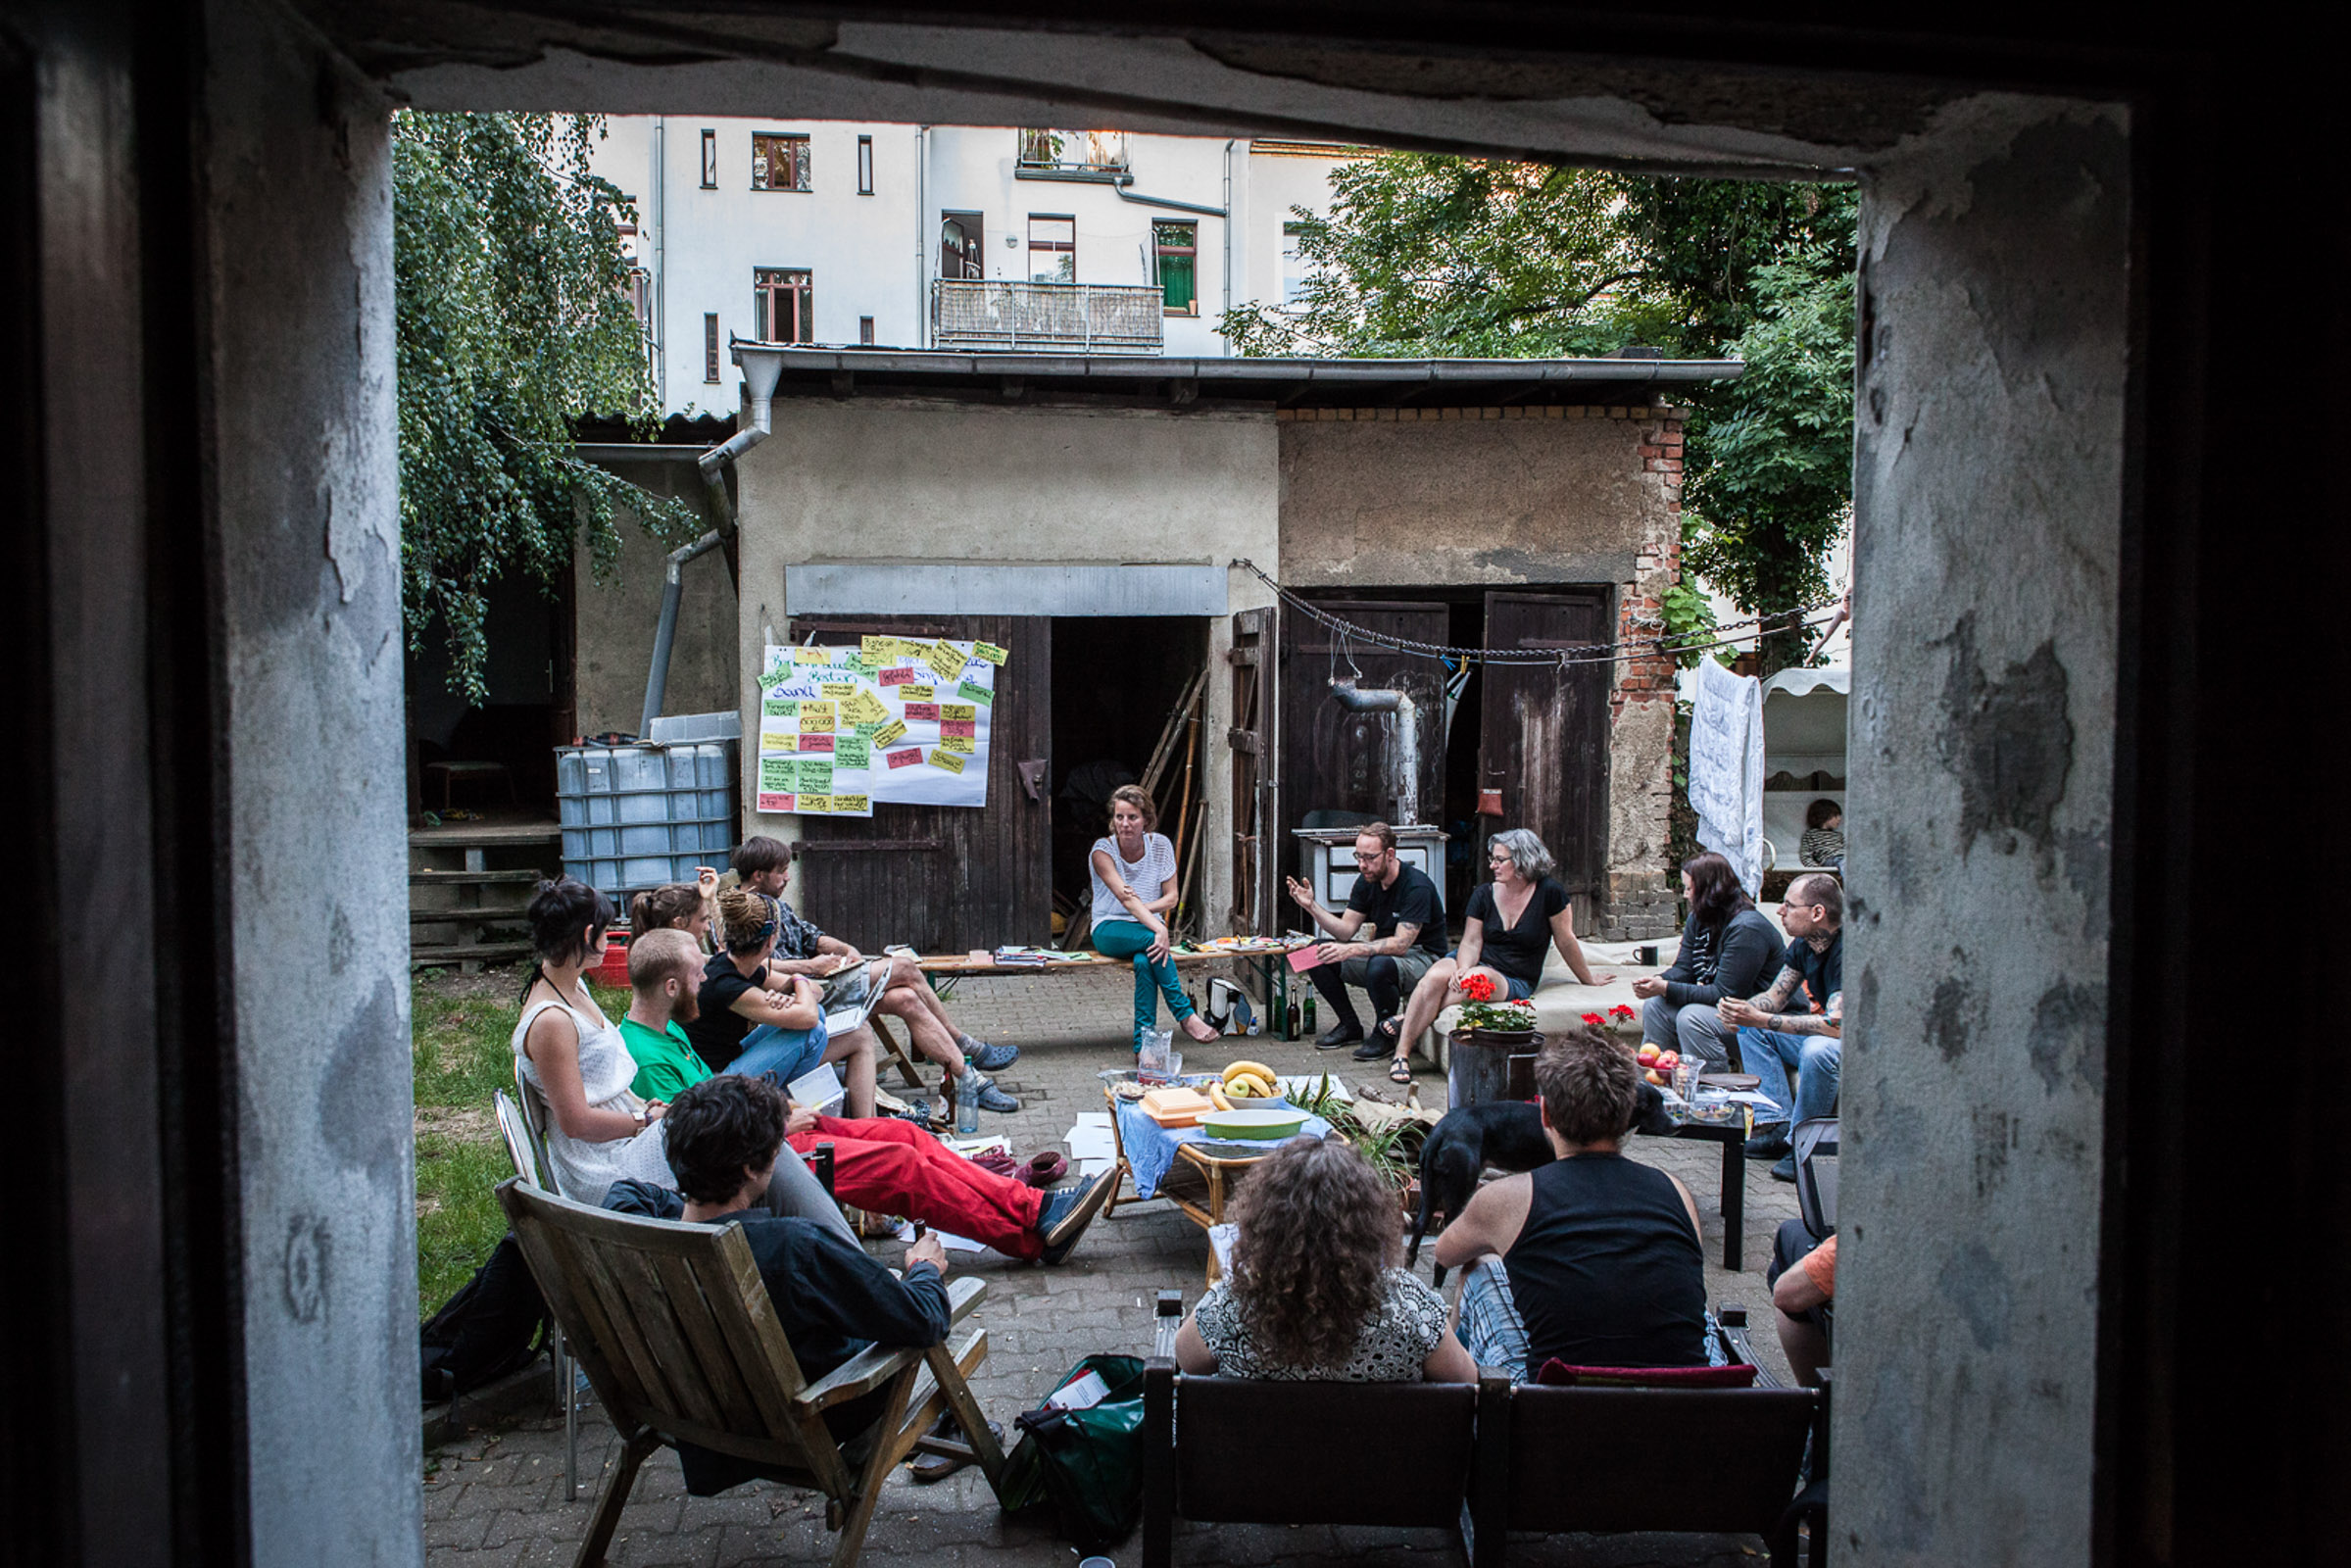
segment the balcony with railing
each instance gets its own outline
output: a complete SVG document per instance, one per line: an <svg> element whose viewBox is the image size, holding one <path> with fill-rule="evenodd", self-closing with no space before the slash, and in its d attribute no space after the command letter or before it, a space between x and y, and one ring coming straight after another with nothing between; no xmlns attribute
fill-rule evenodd
<svg viewBox="0 0 2351 1568"><path fill-rule="evenodd" d="M947 350L1157 355L1163 350L1164 292L1158 286L941 279L934 281L931 304L934 346Z"/></svg>
<svg viewBox="0 0 2351 1568"><path fill-rule="evenodd" d="M1125 175L1129 171L1127 134L1122 131L1098 131L1024 127L1019 132L1017 172L1031 175L1055 174L1074 176Z"/></svg>

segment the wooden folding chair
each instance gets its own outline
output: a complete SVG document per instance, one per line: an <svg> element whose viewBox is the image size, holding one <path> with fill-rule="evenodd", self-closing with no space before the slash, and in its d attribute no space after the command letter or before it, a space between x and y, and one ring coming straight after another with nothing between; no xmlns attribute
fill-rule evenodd
<svg viewBox="0 0 2351 1568"><path fill-rule="evenodd" d="M841 1531L832 1568L853 1568L886 1478L942 1413L953 1410L992 1487L1000 1483L1004 1458L966 1381L986 1357L986 1331L974 1328L960 1344L918 1349L872 1347L818 1381L805 1378L740 1228L662 1221L595 1209L549 1194L516 1179L500 1184L498 1196L550 1307L625 1442L620 1461L604 1487L574 1567L601 1564L643 1460L659 1446L686 1443L769 1467L783 1479L825 1494L827 1527ZM853 1464L823 1421L826 1409L879 1392L886 1402L862 1463ZM985 1291L984 1281L964 1276L948 1285L952 1318L962 1321Z"/></svg>
<svg viewBox="0 0 2351 1568"><path fill-rule="evenodd" d="M500 1090L494 1092L494 1113L517 1179L546 1191L554 1191L542 1142L524 1105L534 1102L518 1072L516 1086L520 1101ZM550 1344L552 1367L564 1415L566 1502L576 1498L578 1439L577 1424L578 1394L574 1364L568 1350L561 1321L556 1321Z"/></svg>

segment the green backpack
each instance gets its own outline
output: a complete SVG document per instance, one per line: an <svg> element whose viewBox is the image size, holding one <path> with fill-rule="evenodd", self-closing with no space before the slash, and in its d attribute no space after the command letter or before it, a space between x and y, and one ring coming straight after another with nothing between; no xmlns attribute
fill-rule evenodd
<svg viewBox="0 0 2351 1568"><path fill-rule="evenodd" d="M1004 1511L1017 1512L1052 1503L1061 1536L1086 1552L1108 1549L1129 1535L1140 1518L1143 1485L1144 1358L1106 1353L1087 1357L1053 1385L1054 1394L1091 1372L1099 1374L1109 1392L1090 1408L1072 1411L1046 1404L1015 1419L1022 1435L1006 1460L998 1496Z"/></svg>

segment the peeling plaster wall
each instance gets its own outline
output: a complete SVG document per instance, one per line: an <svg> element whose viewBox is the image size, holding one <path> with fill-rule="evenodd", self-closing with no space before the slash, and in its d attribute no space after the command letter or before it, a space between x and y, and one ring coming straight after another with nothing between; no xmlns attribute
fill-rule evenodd
<svg viewBox="0 0 2351 1568"><path fill-rule="evenodd" d="M625 510L614 521L621 538L620 556L612 576L600 581L594 574L586 539L579 540L574 559L575 673L578 733L638 732L663 592L666 553L678 546L656 539ZM715 549L682 567L680 607L661 712L683 714L731 710L736 704L736 605L724 559ZM701 485L690 463L612 465L616 472L654 492L701 506Z"/></svg>
<svg viewBox="0 0 2351 1568"><path fill-rule="evenodd" d="M1672 581L1680 532L1680 475L1643 456L1665 426L1659 410L1564 409L1420 410L1418 419L1396 419L1395 410L1361 411L1357 419L1295 418L1281 423L1281 528L1285 582L1298 587L1599 583L1613 586L1619 607L1660 597ZM1670 758L1674 713L1670 677L1655 691L1633 689L1623 663L1613 667L1605 791L1604 887L1596 935L1641 938L1671 935L1673 924L1664 867L1670 832Z"/></svg>
<svg viewBox="0 0 2351 1568"><path fill-rule="evenodd" d="M1279 572L1275 425L1267 415L1046 408L1014 409L878 397L844 402L778 400L771 437L739 460L742 591L739 626L739 701L750 733L766 630L786 625L785 567L806 562L1030 563L1227 563L1242 557ZM1231 753L1214 744L1204 747L1200 833L1208 846L1230 844ZM1224 676L1232 623L1227 615L1209 618L1204 731L1220 737L1232 724L1232 681ZM1231 902L1229 855L1203 854L1200 900L1205 930L1225 930ZM798 818L754 811L756 758L746 755L743 831L798 839ZM1269 596L1242 570L1231 570L1231 612L1267 604ZM809 908L811 919L847 924L850 917Z"/></svg>
<svg viewBox="0 0 2351 1568"><path fill-rule="evenodd" d="M415 1248L389 154L383 104L270 9L219 0L208 7L203 157L213 449L229 725L222 739L233 1000L243 1249L246 1406L238 1433L247 1444L254 1564L397 1564L421 1562Z"/></svg>
<svg viewBox="0 0 2351 1568"><path fill-rule="evenodd" d="M1857 482L1855 676L1851 712L1851 931L1839 1310L1836 1448L1837 1550L1864 1564L2078 1562L2089 1560L2117 635L2117 559L2123 509L2129 149L2120 113L1989 101L1969 107L1938 150L1878 167L1867 185Z"/></svg>

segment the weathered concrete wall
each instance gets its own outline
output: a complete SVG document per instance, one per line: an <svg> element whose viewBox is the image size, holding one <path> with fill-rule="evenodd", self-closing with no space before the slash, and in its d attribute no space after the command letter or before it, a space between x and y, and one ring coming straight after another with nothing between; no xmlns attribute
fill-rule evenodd
<svg viewBox="0 0 2351 1568"><path fill-rule="evenodd" d="M1874 1564L2077 1562L2089 1560L2117 630L2117 556L2123 507L2129 156L2121 113L2010 102L1948 116L1936 150L1874 170L1865 201L1849 840L1852 906L1839 1315L1836 1535L1850 1560Z"/></svg>
<svg viewBox="0 0 2351 1568"><path fill-rule="evenodd" d="M252 1562L263 1565L421 1562L407 950L390 187L385 108L271 8L213 0L203 88L204 273L212 307L209 371L228 726L222 739L231 963L243 1227L245 1412Z"/></svg>
<svg viewBox="0 0 2351 1568"><path fill-rule="evenodd" d="M1054 408L999 409L961 404L875 400L777 402L772 435L739 462L742 542L738 703L749 719L767 632L786 625L785 567L806 562L1220 564L1247 557L1272 572L1280 571L1275 425L1267 416ZM1211 744L1202 785L1204 844L1230 844L1230 752ZM1224 930L1230 906L1230 857L1203 854L1201 907L1207 930ZM1212 677L1207 688L1206 733L1221 736L1230 725L1230 681ZM796 819L754 812L747 756L745 831L798 837ZM1209 625L1209 668L1221 673L1230 645L1230 618L1217 617ZM1236 612L1268 602L1253 578L1235 570L1230 608Z"/></svg>
<svg viewBox="0 0 2351 1568"><path fill-rule="evenodd" d="M665 554L675 547L649 535L632 515L616 518L623 547L612 574L601 582L594 574L584 538L574 559L575 674L579 733L638 732L663 590ZM680 610L668 672L663 713L693 713L731 709L736 701L736 603L723 559L714 550L682 567ZM615 465L615 471L650 491L699 505L700 481L691 463Z"/></svg>
<svg viewBox="0 0 2351 1568"><path fill-rule="evenodd" d="M1654 630L1656 603L1674 577L1680 534L1681 424L1656 408L1481 409L1345 411L1351 418L1295 416L1281 422L1282 538L1285 581L1297 586L1513 585L1531 583L1607 583L1617 590L1619 637ZM1595 924L1603 937L1643 938L1668 934L1673 920L1662 873L1670 827L1671 689L1621 663L1611 670L1611 711L1605 780L1604 892Z"/></svg>

